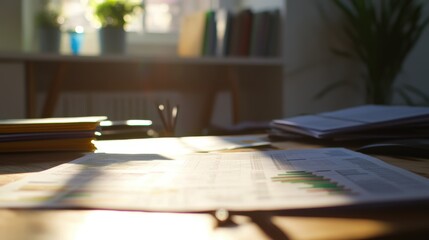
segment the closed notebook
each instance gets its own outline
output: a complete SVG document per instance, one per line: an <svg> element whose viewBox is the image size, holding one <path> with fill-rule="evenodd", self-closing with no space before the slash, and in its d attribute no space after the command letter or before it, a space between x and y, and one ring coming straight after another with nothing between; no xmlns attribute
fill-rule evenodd
<svg viewBox="0 0 429 240"><path fill-rule="evenodd" d="M92 117L77 117L55 118L23 119L0 120L0 152L29 152L52 151L92 151L96 149L91 141L95 139L96 133L99 129L100 122L108 118L103 116L96 116Z"/></svg>
<svg viewBox="0 0 429 240"><path fill-rule="evenodd" d="M82 138L94 138L96 135L96 131L92 130L88 131L80 131L48 132L44 132L22 133L14 133L0 134L0 144L1 142L24 141L36 140L59 139Z"/></svg>
<svg viewBox="0 0 429 240"><path fill-rule="evenodd" d="M20 141L4 142L0 142L0 153L11 152L30 152L53 151L77 151L90 152L96 149L92 141L95 138L72 138L68 139L52 139L40 140Z"/></svg>
<svg viewBox="0 0 429 240"><path fill-rule="evenodd" d="M87 131L96 130L98 127L100 122L108 118L104 116L92 116L90 117L76 117L54 118L46 118L24 119L14 119L0 120L0 134L9 133L23 133L40 132L79 131Z"/></svg>

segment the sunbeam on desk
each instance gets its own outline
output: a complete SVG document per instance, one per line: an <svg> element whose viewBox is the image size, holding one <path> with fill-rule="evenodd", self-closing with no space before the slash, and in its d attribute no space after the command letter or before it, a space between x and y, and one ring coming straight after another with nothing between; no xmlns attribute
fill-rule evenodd
<svg viewBox="0 0 429 240"><path fill-rule="evenodd" d="M141 240L143 235L147 239L177 239L178 236L186 236L186 239L192 240L209 239L213 230L214 220L207 215L187 214L155 213L122 212L114 211L91 211L86 217L76 232L75 240L99 239L108 240L113 240L124 239L130 240L137 239Z"/></svg>

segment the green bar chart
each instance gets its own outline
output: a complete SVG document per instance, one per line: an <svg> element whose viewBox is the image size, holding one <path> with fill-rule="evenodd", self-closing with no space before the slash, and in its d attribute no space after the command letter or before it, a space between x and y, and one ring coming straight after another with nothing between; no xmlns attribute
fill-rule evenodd
<svg viewBox="0 0 429 240"><path fill-rule="evenodd" d="M316 193L339 194L352 194L351 190L326 177L317 175L311 172L307 171L287 171L289 172L279 174L276 176L271 178L272 181L287 184L296 185L297 188L303 191L310 193Z"/></svg>

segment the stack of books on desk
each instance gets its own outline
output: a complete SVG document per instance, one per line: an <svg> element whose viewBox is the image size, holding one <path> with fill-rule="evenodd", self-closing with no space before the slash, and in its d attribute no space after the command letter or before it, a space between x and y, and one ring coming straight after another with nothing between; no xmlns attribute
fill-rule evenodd
<svg viewBox="0 0 429 240"><path fill-rule="evenodd" d="M94 140L99 128L100 122L107 118L103 116L96 116L92 117L79 117L57 118L19 119L0 120L0 152L29 152L52 151L91 151L96 150L91 140Z"/></svg>
<svg viewBox="0 0 429 240"><path fill-rule="evenodd" d="M324 112L319 114L298 116L284 119L273 120L270 125L271 127L271 137L278 137L305 136L319 139L327 139L340 141L345 140L391 139L416 138L425 138L429 137L429 107L396 106L376 105L365 105L329 112Z"/></svg>

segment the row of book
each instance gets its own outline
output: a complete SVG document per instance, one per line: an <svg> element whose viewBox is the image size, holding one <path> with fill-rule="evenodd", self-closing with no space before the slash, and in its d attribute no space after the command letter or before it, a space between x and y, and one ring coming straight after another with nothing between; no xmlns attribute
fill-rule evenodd
<svg viewBox="0 0 429 240"><path fill-rule="evenodd" d="M178 49L178 56L189 57L214 56L221 57L231 56L238 57L275 57L280 55L280 45L281 27L280 10L276 9L256 12L249 9L242 10L236 13L224 9L220 10L212 10L191 14L184 17L181 25Z"/></svg>

